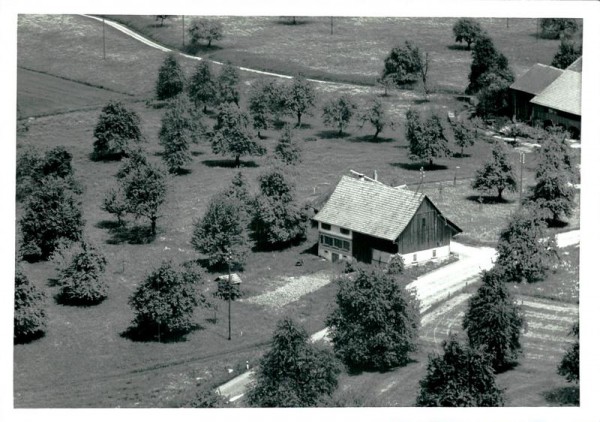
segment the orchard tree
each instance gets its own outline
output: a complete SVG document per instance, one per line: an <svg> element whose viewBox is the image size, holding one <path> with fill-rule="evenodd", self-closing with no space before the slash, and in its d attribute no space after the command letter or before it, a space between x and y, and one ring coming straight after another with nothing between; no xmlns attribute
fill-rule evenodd
<svg viewBox="0 0 600 422"><path fill-rule="evenodd" d="M558 374L564 376L568 382L579 382L579 321L573 325L570 334L576 337L576 341L566 353L563 357L557 369Z"/></svg>
<svg viewBox="0 0 600 422"><path fill-rule="evenodd" d="M203 19L194 19L188 28L188 32L190 37L190 42L192 46L198 46L201 40L207 40L207 47L211 48L212 41L217 41L223 39L223 26L220 22L210 19L201 18Z"/></svg>
<svg viewBox="0 0 600 422"><path fill-rule="evenodd" d="M473 349L467 345L461 345L454 333L449 339L443 342L443 354L430 355L426 375L420 382L420 389L417 399L416 405L422 407L495 407L504 405L503 391L497 386L494 371L487 355L481 350Z"/></svg>
<svg viewBox="0 0 600 422"><path fill-rule="evenodd" d="M554 18L545 18L541 20L541 37L548 39L570 38L580 29L576 19Z"/></svg>
<svg viewBox="0 0 600 422"><path fill-rule="evenodd" d="M240 157L248 155L255 156L265 155L266 150L253 139L253 134L250 132L248 115L233 104L224 104L219 109L217 120L211 139L212 149L215 154L229 155L235 157L235 167L239 169L240 163Z"/></svg>
<svg viewBox="0 0 600 422"><path fill-rule="evenodd" d="M323 400L331 396L338 384L337 378L341 369L333 354L329 350L312 344L305 329L288 317L278 322L272 341L270 350L264 355L260 361L256 377L256 383L248 393L248 400L251 406L262 407L315 407L323 404Z"/></svg>
<svg viewBox="0 0 600 422"><path fill-rule="evenodd" d="M14 342L17 343L27 342L42 335L46 327L47 316L45 308L45 294L29 281L28 277L23 272L21 267L17 262L15 270L14 312Z"/></svg>
<svg viewBox="0 0 600 422"><path fill-rule="evenodd" d="M155 21L159 21L160 19L160 26L163 27L164 25L164 21L174 16L170 15L155 15Z"/></svg>
<svg viewBox="0 0 600 422"><path fill-rule="evenodd" d="M180 173L183 167L192 161L192 155L190 151L190 144L198 142L204 131L204 127L200 117L193 108L187 97L183 95L180 95L170 102L165 114L162 119L159 135L159 143L163 146L164 150L162 158L171 173Z"/></svg>
<svg viewBox="0 0 600 422"><path fill-rule="evenodd" d="M205 114L207 111L207 106L216 104L217 96L217 87L216 82L211 73L210 65L206 60L202 60L198 64L193 75L190 79L188 85L188 95L190 99L195 105L198 108L202 106Z"/></svg>
<svg viewBox="0 0 600 422"><path fill-rule="evenodd" d="M420 112L413 109L409 109L406 114L407 121L406 126L406 137L409 143L409 150L411 159L427 160L431 168L433 165L433 158L447 156L450 151L442 122L438 115L434 113L427 117L421 116Z"/></svg>
<svg viewBox="0 0 600 422"><path fill-rule="evenodd" d="M253 209L253 199L251 196L247 186L248 185L247 181L241 172L237 172L233 178L229 186L224 190L223 195L226 197L232 198L240 202L243 208L246 213L243 217L246 221L250 215Z"/></svg>
<svg viewBox="0 0 600 422"><path fill-rule="evenodd" d="M512 75L489 72L479 77L479 83L481 87L476 94L477 102L476 109L477 115L485 117L490 116L506 116L510 115L511 109L511 96L509 88L513 81Z"/></svg>
<svg viewBox="0 0 600 422"><path fill-rule="evenodd" d="M219 104L230 103L234 102L237 106L240 98L239 85L239 74L237 69L229 63L222 66L222 68L216 80L217 96Z"/></svg>
<svg viewBox="0 0 600 422"><path fill-rule="evenodd" d="M389 127L393 130L395 126L395 122L391 119L386 111L382 102L377 98L372 98L367 105L366 109L360 114L359 119L361 123L361 129L365 123L369 123L375 130L375 134L373 136L373 140L377 140L379 134L387 127Z"/></svg>
<svg viewBox="0 0 600 422"><path fill-rule="evenodd" d="M283 129L281 136L278 143L275 148L274 154L276 158L286 165L294 165L301 161L302 149L295 137L291 125L286 124Z"/></svg>
<svg viewBox="0 0 600 422"><path fill-rule="evenodd" d="M133 323L134 329L145 338L158 336L158 341L164 335L169 336L187 333L194 328L194 310L201 305L206 305L206 299L201 292L201 274L196 268L190 267L177 268L173 263L165 261L156 269L151 272L146 279L137 289L129 299L129 304L133 309L135 316Z"/></svg>
<svg viewBox="0 0 600 422"><path fill-rule="evenodd" d="M337 128L338 130L338 136L342 136L344 128L348 126L357 108L356 104L352 101L350 97L346 95L343 95L337 98L333 98L326 102L323 108L323 112L322 116L324 125Z"/></svg>
<svg viewBox="0 0 600 422"><path fill-rule="evenodd" d="M492 150L492 155L490 159L484 163L483 167L477 170L473 181L472 188L483 193L488 193L494 190L497 192L497 200L501 202L503 192L506 190L513 192L517 191L517 179L514 170L507 153L506 149L503 144L496 142Z"/></svg>
<svg viewBox="0 0 600 422"><path fill-rule="evenodd" d="M457 120L452 123L452 129L456 145L461 148L460 155L462 157L464 157L464 149L468 147L473 146L476 139L475 132L472 125L466 120Z"/></svg>
<svg viewBox="0 0 600 422"><path fill-rule="evenodd" d="M312 109L314 108L316 100L316 93L312 84L312 83L303 77L299 76L294 78L290 86L284 92L286 108L289 114L294 114L297 118L297 126L301 127L301 119L303 115L312 115Z"/></svg>
<svg viewBox="0 0 600 422"><path fill-rule="evenodd" d="M467 43L467 50L471 50L471 44L484 32L481 27L479 23L474 19L470 18L461 18L453 25L453 32L455 37L455 41L459 43L463 41Z"/></svg>
<svg viewBox="0 0 600 422"><path fill-rule="evenodd" d="M103 108L97 124L94 130L94 136L96 140L94 143L94 157L97 159L121 159L126 154L130 141L139 142L143 140L140 128L140 118L136 113L125 108L121 102L115 101L111 101Z"/></svg>
<svg viewBox="0 0 600 422"><path fill-rule="evenodd" d="M551 65L552 66L562 69L565 69L582 56L582 45L577 46L574 42L563 39L560 45L558 50L554 56Z"/></svg>
<svg viewBox="0 0 600 422"><path fill-rule="evenodd" d="M183 92L185 84L185 76L181 66L180 66L174 53L170 53L165 58L160 68L156 85L156 92L158 100L166 100L176 96Z"/></svg>
<svg viewBox="0 0 600 422"><path fill-rule="evenodd" d="M407 364L409 360L409 354L417 349L418 333L420 323L419 306L414 292L405 289L396 283L394 277L379 271L359 268L354 276L340 276L337 281L339 288L334 309L327 319L327 324L330 329L330 335L336 355L351 369L387 370L394 367Z"/></svg>
<svg viewBox="0 0 600 422"><path fill-rule="evenodd" d="M242 267L249 250L249 245L246 230L247 219L245 205L241 200L234 197L218 194L210 202L204 216L195 223L191 243L198 252L208 256L209 266L224 266L228 264L234 267Z"/></svg>
<svg viewBox="0 0 600 422"><path fill-rule="evenodd" d="M42 179L39 185L32 193L25 204L22 216L19 221L22 238L22 242L20 250L24 258L30 261L43 260L47 259L62 241L76 241L81 238L84 222L83 218L81 201L79 197L64 180L54 177L47 177Z"/></svg>
<svg viewBox="0 0 600 422"><path fill-rule="evenodd" d="M482 284L474 295L469 300L468 308L463 319L463 327L467 334L470 346L474 349L482 349L490 356L493 369L498 372L508 368L515 364L521 351L520 335L524 324L523 312L516 303L508 287L497 270L493 269L482 274Z"/></svg>
<svg viewBox="0 0 600 422"><path fill-rule="evenodd" d="M498 77L512 83L514 80L514 75L508 66L508 60L501 52L497 51L490 37L486 35L481 35L476 39L472 53L472 62L469 77L469 84L466 90L467 95L475 94L485 87L489 85L490 82L488 74L494 74ZM488 79L482 78L488 75Z"/></svg>
<svg viewBox="0 0 600 422"><path fill-rule="evenodd" d="M384 68L382 72L381 79L391 78L391 79L397 87L413 84L419 80L423 64L423 57L419 48L411 41L405 41L404 46L398 46L394 47L384 61Z"/></svg>
<svg viewBox="0 0 600 422"><path fill-rule="evenodd" d="M556 246L554 236L549 236L539 211L532 207L521 209L512 215L506 228L501 231L497 247L497 254L496 265L503 279L508 282L536 282L544 280L546 274L553 260L557 258Z"/></svg>
<svg viewBox="0 0 600 422"><path fill-rule="evenodd" d="M261 139L261 130L268 130L272 125L273 116L270 95L271 89L274 85L273 82L261 79L251 86L248 98L248 109L252 119L253 126L257 131L257 136Z"/></svg>

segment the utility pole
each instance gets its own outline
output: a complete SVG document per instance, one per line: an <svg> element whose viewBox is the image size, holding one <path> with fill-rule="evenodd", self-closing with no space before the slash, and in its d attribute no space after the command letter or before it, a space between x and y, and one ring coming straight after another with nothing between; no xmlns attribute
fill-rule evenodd
<svg viewBox="0 0 600 422"><path fill-rule="evenodd" d="M519 200L519 205L521 208L522 204L523 186L523 170L525 159L525 153L521 152L520 155L520 179Z"/></svg>
<svg viewBox="0 0 600 422"><path fill-rule="evenodd" d="M184 50L185 46L185 15L182 15L182 47Z"/></svg>
<svg viewBox="0 0 600 422"><path fill-rule="evenodd" d="M107 59L106 58L105 38L105 20L104 15L102 19L103 24L102 28L103 30L103 60Z"/></svg>
<svg viewBox="0 0 600 422"><path fill-rule="evenodd" d="M227 291L228 305L228 340L231 340L231 295L232 291L231 280L231 269L230 264L231 260L231 256L228 256L227 262L228 268L228 287Z"/></svg>
<svg viewBox="0 0 600 422"><path fill-rule="evenodd" d="M333 35L333 17L334 16L330 17L330 35Z"/></svg>
<svg viewBox="0 0 600 422"><path fill-rule="evenodd" d="M509 18L506 18L506 27L508 30L509 26Z"/></svg>

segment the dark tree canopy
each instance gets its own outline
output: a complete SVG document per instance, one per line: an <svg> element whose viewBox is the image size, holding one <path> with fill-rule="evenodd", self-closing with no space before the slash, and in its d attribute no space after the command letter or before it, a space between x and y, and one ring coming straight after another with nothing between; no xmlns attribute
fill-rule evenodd
<svg viewBox="0 0 600 422"><path fill-rule="evenodd" d="M423 64L423 58L420 49L411 41L405 41L404 46L398 46L394 47L384 61L384 68L380 79L384 80L391 78L395 85L399 87L412 84L419 80L421 71Z"/></svg>
<svg viewBox="0 0 600 422"><path fill-rule="evenodd" d="M414 294L399 286L393 277L376 270L368 270L359 268L355 275L338 277L339 290L336 296L336 303L334 311L327 318L335 353L349 368L359 370L365 369L384 370L408 363L410 353L416 350L420 323L420 319L418 302Z"/></svg>
<svg viewBox="0 0 600 422"><path fill-rule="evenodd" d="M94 154L97 159L115 158L119 159L125 155L131 141L138 142L142 141L143 139L140 129L140 117L133 111L126 109L122 103L117 101L110 101L102 110L97 124L94 130L94 136L96 140L94 143Z"/></svg>
<svg viewBox="0 0 600 422"><path fill-rule="evenodd" d="M468 307L463 320L463 328L466 330L470 346L475 349L482 349L491 357L491 364L495 371L500 371L508 368L515 364L521 351L520 335L524 324L523 314L498 271L493 269L482 274L482 283L475 295L470 298Z"/></svg>
<svg viewBox="0 0 600 422"><path fill-rule="evenodd" d="M485 193L496 190L498 200L502 200L502 195L505 190L513 192L517 191L517 180L515 172L509 159L507 151L503 144L496 142L492 150L492 155L490 159L484 163L483 167L477 170L472 184L472 188L478 191Z"/></svg>
<svg viewBox="0 0 600 422"><path fill-rule="evenodd" d="M480 34L484 33L479 23L475 19L469 18L460 18L453 27L453 32L455 37L455 41L459 43L463 41L467 43L467 49L470 50L471 49L471 45Z"/></svg>
<svg viewBox="0 0 600 422"><path fill-rule="evenodd" d="M239 86L239 74L237 69L229 63L222 66L222 68L217 78L216 82L218 103L220 104L229 103L234 103L238 105L240 97Z"/></svg>
<svg viewBox="0 0 600 422"><path fill-rule="evenodd" d="M165 58L159 70L156 86L156 92L158 100L166 100L174 97L178 95L183 91L185 84L185 76L181 66L180 66L174 53L170 53Z"/></svg>
<svg viewBox="0 0 600 422"><path fill-rule="evenodd" d="M490 116L509 116L511 111L511 98L509 88L513 81L512 74L489 72L479 77L479 82L480 88L476 95L477 100L476 111L479 116L487 117Z"/></svg>
<svg viewBox="0 0 600 422"><path fill-rule="evenodd" d="M562 69L565 69L582 56L582 45L577 46L574 42L562 39L560 46L558 50L554 56L551 65L552 66Z"/></svg>
<svg viewBox="0 0 600 422"><path fill-rule="evenodd" d="M313 109L316 101L316 93L311 82L302 77L295 77L289 87L284 91L285 101L285 106L288 113L297 116L297 126L301 126L301 119L303 115L311 115Z"/></svg>
<svg viewBox="0 0 600 422"><path fill-rule="evenodd" d="M558 366L557 370L558 374L563 376L570 382L579 382L579 321L572 326L571 335L575 336L576 340L565 354Z"/></svg>
<svg viewBox="0 0 600 422"><path fill-rule="evenodd" d="M337 378L341 370L332 353L328 350L311 344L305 329L289 318L285 318L278 323L274 333L270 350L261 359L257 373L255 386L248 392L248 400L251 406L262 407L313 407L322 405L323 401L333 393L338 383Z"/></svg>
<svg viewBox="0 0 600 422"><path fill-rule="evenodd" d="M543 281L552 261L557 255L554 236L549 237L544 223L538 211L532 208L523 208L511 216L506 228L501 231L497 247L498 254L496 264L504 281L519 283L523 281L530 282Z"/></svg>
<svg viewBox="0 0 600 422"><path fill-rule="evenodd" d="M239 168L240 162L240 157L248 155L257 156L263 155L266 151L264 147L260 145L254 140L254 136L250 131L249 116L233 104L225 104L220 106L216 124L211 139L213 153L232 156L235 158L235 166Z"/></svg>
<svg viewBox="0 0 600 422"><path fill-rule="evenodd" d="M207 47L211 47L212 41L217 41L223 39L223 25L218 21L210 19L194 19L188 28L188 32L190 37L190 42L192 46L197 46L200 42L200 40L207 40Z"/></svg>
<svg viewBox="0 0 600 422"><path fill-rule="evenodd" d="M343 95L337 98L332 98L328 101L327 101L323 107L323 112L322 116L324 125L336 128L338 129L338 133L339 137L343 134L343 130L349 125L357 107L350 97L346 95Z"/></svg>
<svg viewBox="0 0 600 422"><path fill-rule="evenodd" d="M211 72L211 68L208 62L202 59L198 64L193 75L190 79L188 85L188 95L190 99L198 108L202 106L205 113L207 109L207 106L217 104L217 88L216 81Z"/></svg>
<svg viewBox="0 0 600 422"><path fill-rule="evenodd" d="M361 128L366 123L370 124L375 129L375 133L372 139L376 140L381 132L387 127L389 127L393 130L395 126L395 123L389 115L381 101L377 98L372 98L368 103L366 107L360 115L359 119L361 123Z"/></svg>
<svg viewBox="0 0 600 422"><path fill-rule="evenodd" d="M41 335L45 331L47 318L45 307L45 294L29 281L28 277L23 272L21 266L17 263L15 271L14 313L14 342L25 342Z"/></svg>
<svg viewBox="0 0 600 422"><path fill-rule="evenodd" d="M302 149L299 143L295 137L291 125L286 124L283 129L279 141L275 147L274 156L285 165L295 165L301 161Z"/></svg>
<svg viewBox="0 0 600 422"><path fill-rule="evenodd" d="M239 201L242 205L247 214L244 218L248 218L253 208L253 200L248 189L248 183L246 179L241 172L237 172L233 178L229 187L224 190L223 194L224 196L233 198Z"/></svg>
<svg viewBox="0 0 600 422"><path fill-rule="evenodd" d="M570 38L580 29L576 19L554 18L545 18L541 20L541 37L544 38L549 39Z"/></svg>
<svg viewBox="0 0 600 422"><path fill-rule="evenodd" d="M504 406L503 392L497 386L493 369L485 353L479 350L473 349L467 345L460 344L455 334L450 336L449 340L443 342L444 353L440 355L436 354L430 356L426 375L420 382L420 389L417 399L416 405L423 407L481 407Z"/></svg>
<svg viewBox="0 0 600 422"><path fill-rule="evenodd" d="M469 84L466 90L466 94L475 94L485 87L489 85L490 81L483 78L488 74L494 74L498 77L510 82L514 82L514 76L508 65L508 61L506 57L496 49L490 37L486 35L482 35L477 38L472 51L472 62L469 77Z"/></svg>
<svg viewBox="0 0 600 422"><path fill-rule="evenodd" d="M420 112L414 109L409 109L406 114L407 121L406 126L406 137L409 143L410 158L414 160L424 160L428 161L430 168L433 164L433 159L437 157L446 157L450 152L448 142L441 119L436 113L432 113L428 116L422 116Z"/></svg>
<svg viewBox="0 0 600 422"><path fill-rule="evenodd" d="M476 134L472 124L469 120L457 120L452 123L452 129L456 145L461 148L460 156L463 157L465 148L474 145L476 138Z"/></svg>
<svg viewBox="0 0 600 422"><path fill-rule="evenodd" d="M277 82L264 79L260 79L251 86L248 99L248 109L252 119L253 126L258 132L258 136L261 137L260 130L266 130L272 127L273 123L285 112L285 101L283 89Z"/></svg>
<svg viewBox="0 0 600 422"><path fill-rule="evenodd" d="M164 21L174 16L172 15L155 15L155 21L159 21L160 19L160 24L161 28L164 24Z"/></svg>

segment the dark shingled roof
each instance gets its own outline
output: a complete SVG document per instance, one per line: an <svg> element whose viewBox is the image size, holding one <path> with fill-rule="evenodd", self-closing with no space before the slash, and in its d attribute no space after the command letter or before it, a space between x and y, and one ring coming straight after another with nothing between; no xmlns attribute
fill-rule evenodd
<svg viewBox="0 0 600 422"><path fill-rule="evenodd" d="M540 94L534 97L530 102L536 104L576 115L581 116L581 73L568 70L565 70L562 75L551 84Z"/></svg>
<svg viewBox="0 0 600 422"><path fill-rule="evenodd" d="M510 87L511 89L520 91L535 95L539 94L563 73L563 70L554 67L541 64L536 64L531 68L522 76L515 81Z"/></svg>
<svg viewBox="0 0 600 422"><path fill-rule="evenodd" d="M343 227L364 234L379 238L395 241L404 230L426 196L421 193L416 193L407 189L395 188L380 183L343 176L327 202L314 218L314 220ZM457 231L461 230L456 226Z"/></svg>

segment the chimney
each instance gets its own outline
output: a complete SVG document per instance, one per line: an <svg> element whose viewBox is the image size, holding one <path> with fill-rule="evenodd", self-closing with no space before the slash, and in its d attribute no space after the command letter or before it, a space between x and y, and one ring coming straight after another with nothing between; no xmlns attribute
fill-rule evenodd
<svg viewBox="0 0 600 422"><path fill-rule="evenodd" d="M378 180L377 170L374 170L373 173L373 178L375 181L379 181Z"/></svg>

